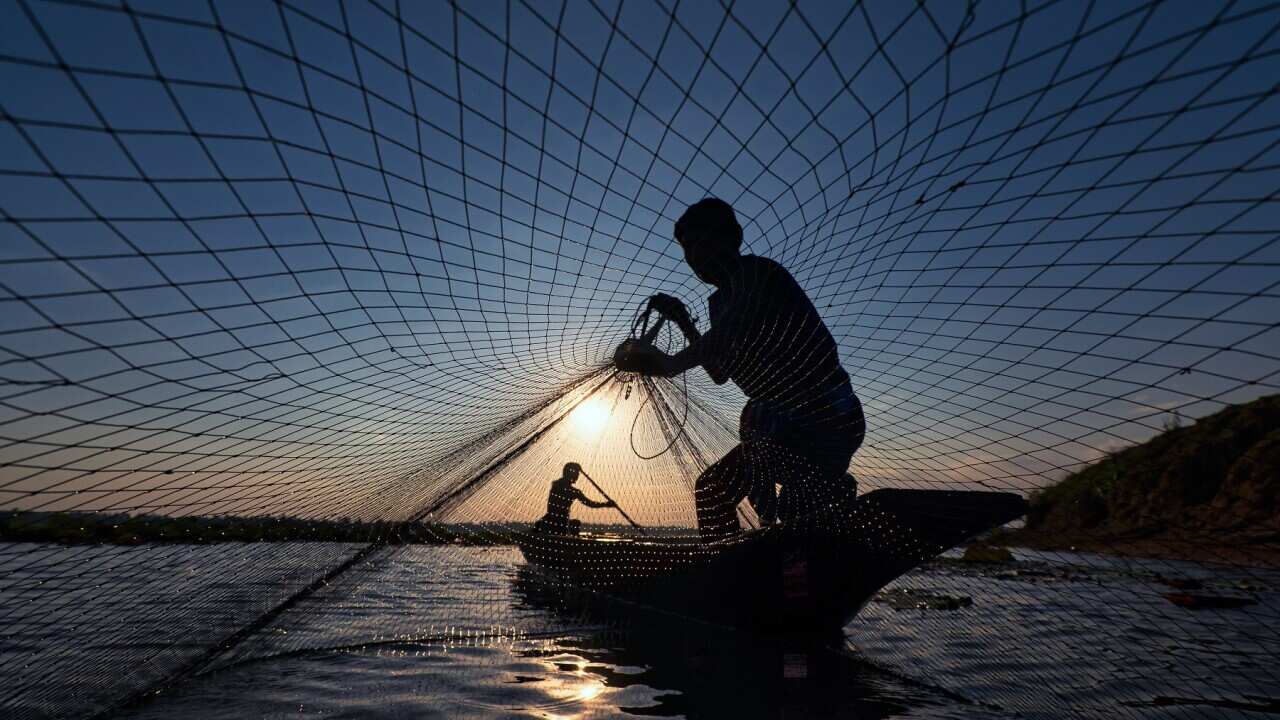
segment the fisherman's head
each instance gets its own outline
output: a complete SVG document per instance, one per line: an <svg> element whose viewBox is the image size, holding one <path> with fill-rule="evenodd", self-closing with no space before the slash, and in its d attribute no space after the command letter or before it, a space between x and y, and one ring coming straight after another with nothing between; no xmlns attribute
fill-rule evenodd
<svg viewBox="0 0 1280 720"><path fill-rule="evenodd" d="M674 236L683 249L687 263L700 280L719 287L726 282L733 265L740 256L740 251L743 240L743 231L731 206L723 200L709 197L691 205L675 223Z"/></svg>
<svg viewBox="0 0 1280 720"><path fill-rule="evenodd" d="M571 482L569 483L575 482L581 472L581 468L579 464L575 462L570 462L565 465L563 471L563 476Z"/></svg>

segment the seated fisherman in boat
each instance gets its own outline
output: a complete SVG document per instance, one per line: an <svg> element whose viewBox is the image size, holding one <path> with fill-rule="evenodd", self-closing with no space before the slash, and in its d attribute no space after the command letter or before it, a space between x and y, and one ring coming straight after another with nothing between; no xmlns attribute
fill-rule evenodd
<svg viewBox="0 0 1280 720"><path fill-rule="evenodd" d="M769 258L740 254L744 235L730 204L709 197L689 207L675 225L674 234L695 276L716 288L709 298L709 330L701 334L681 301L661 293L650 298L650 306L678 325L687 340L687 347L672 357L645 341L627 340L616 350L615 363L620 370L669 378L701 365L717 385L732 380L749 399L740 416L740 444L702 473L694 487L700 533L705 540L721 539L739 531L735 508L745 496L764 525L793 521L823 507L851 500L857 491L847 466L866 434L862 407L838 358L836 342L803 289L786 269ZM775 495L775 483L782 485L781 495Z"/></svg>
<svg viewBox="0 0 1280 720"><path fill-rule="evenodd" d="M581 465L571 462L564 466L562 476L553 482L548 498L546 514L534 525L537 529L555 534L576 535L581 521L570 519L571 506L575 500L592 508L612 507L614 503L608 500L602 501L593 501L573 485L581 473Z"/></svg>

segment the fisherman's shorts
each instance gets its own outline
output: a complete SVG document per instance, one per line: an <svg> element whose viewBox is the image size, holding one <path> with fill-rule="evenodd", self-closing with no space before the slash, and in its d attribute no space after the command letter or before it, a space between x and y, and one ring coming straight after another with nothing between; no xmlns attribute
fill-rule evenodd
<svg viewBox="0 0 1280 720"><path fill-rule="evenodd" d="M801 463L820 476L839 476L846 472L852 457L863 441L866 428L861 403L846 380L832 389L806 400L754 399L747 403L741 414L739 436L751 455L772 455L774 460L782 460L785 455L790 462ZM759 447L753 452L752 445Z"/></svg>

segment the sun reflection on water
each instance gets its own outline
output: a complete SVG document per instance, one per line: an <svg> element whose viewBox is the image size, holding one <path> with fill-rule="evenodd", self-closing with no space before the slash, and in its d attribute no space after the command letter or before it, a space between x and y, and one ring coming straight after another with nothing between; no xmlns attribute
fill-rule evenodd
<svg viewBox="0 0 1280 720"><path fill-rule="evenodd" d="M546 679L552 681L553 685L542 688L549 695L558 699L543 708L555 707L555 711L548 711L547 717L559 720L577 720L588 717L596 717L603 708L598 701L605 692L606 686L602 679L586 670L586 662L579 662L571 664L554 663L547 669L550 671Z"/></svg>

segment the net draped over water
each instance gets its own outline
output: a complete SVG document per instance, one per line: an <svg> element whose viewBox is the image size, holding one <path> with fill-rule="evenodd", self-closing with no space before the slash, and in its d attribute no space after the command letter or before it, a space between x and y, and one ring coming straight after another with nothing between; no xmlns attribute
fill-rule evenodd
<svg viewBox="0 0 1280 720"><path fill-rule="evenodd" d="M1167 428L1277 391L1280 362L1278 5L1252 2L800 3L626 2L396 3L80 2L5 0L0 18L0 508L25 511L214 518L290 518L368 528L367 541L212 544L0 544L1 701L22 713L79 716L110 709L144 691L244 657L387 639L539 631L498 586L461 591L447 624L401 612L376 591L383 574L412 572L435 593L455 588L476 549L442 545L431 562L411 562L379 533L399 522L463 528L501 543L539 517L562 464L576 460L641 526L695 532L694 479L736 443L742 394L695 369L682 379L645 381L611 367L613 351L653 292L681 297L706 330L708 290L687 268L671 226L689 204L711 195L732 203L745 232L744 251L776 260L797 278L831 331L867 416L867 438L850 465L860 487L1031 492ZM1001 609L975 603L965 624L929 633L927 616L887 613L845 631L879 661L910 674L914 658L938 645L979 643L969 673L1018 644L1095 663L1045 670L1036 685L989 678L1002 708L1092 714L1078 687L1126 666L1125 647L1091 648L1066 635L1038 636L1033 614L1012 637L991 630ZM1185 652L1160 671L1126 676L1135 698L1260 696L1255 680L1215 655ZM1148 597L1063 583L1036 586L1036 602L1075 607L1104 627L1115 608L1147 610ZM370 608L381 620L309 635L306 620L327 602ZM1272 603L1226 615L1174 614L1185 625L1278 627ZM622 524L615 510L574 508L584 523ZM1130 560L1132 572L1170 573L1166 560ZM1030 602L1029 585L1002 583L1008 603ZM678 350L684 340L666 328L658 344ZM946 669L930 669L928 680L946 687ZM1218 690L1186 686L1209 675Z"/></svg>

